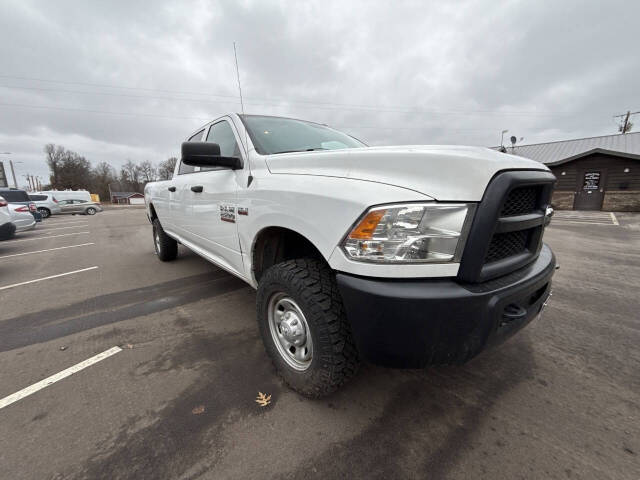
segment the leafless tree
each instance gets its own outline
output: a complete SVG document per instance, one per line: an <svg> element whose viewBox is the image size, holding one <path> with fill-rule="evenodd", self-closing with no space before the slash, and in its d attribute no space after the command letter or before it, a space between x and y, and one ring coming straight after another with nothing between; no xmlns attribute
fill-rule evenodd
<svg viewBox="0 0 640 480"><path fill-rule="evenodd" d="M158 169L158 176L160 180L169 180L172 178L176 163L177 163L177 157L171 157L166 160L160 163Z"/></svg>

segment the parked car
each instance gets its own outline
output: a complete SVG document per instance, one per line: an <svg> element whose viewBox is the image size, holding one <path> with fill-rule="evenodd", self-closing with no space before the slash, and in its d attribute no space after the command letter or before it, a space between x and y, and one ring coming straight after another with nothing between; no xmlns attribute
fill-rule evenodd
<svg viewBox="0 0 640 480"><path fill-rule="evenodd" d="M52 194L46 193L40 193L36 194L29 194L29 198L36 204L37 209L41 214L43 218L47 218L52 215L61 213L61 209L56 198Z"/></svg>
<svg viewBox="0 0 640 480"><path fill-rule="evenodd" d="M58 203L62 214L77 214L94 215L98 212L102 212L104 210L99 203L90 201L75 199L69 199L65 200L60 200Z"/></svg>
<svg viewBox="0 0 640 480"><path fill-rule="evenodd" d="M14 224L12 223L11 214L8 207L8 203L4 198L0 196L0 240L5 240L10 238L14 235L16 228Z"/></svg>
<svg viewBox="0 0 640 480"><path fill-rule="evenodd" d="M9 203L8 207L11 214L11 220L16 228L16 233L33 229L36 227L37 223L29 208L29 206L16 203Z"/></svg>
<svg viewBox="0 0 640 480"><path fill-rule="evenodd" d="M550 293L556 261L551 249L542 242L555 176L540 162L477 147L449 146L413 146L369 147L351 136L319 124L286 118L230 114L203 126L182 144L182 155L171 180L148 183L145 188L146 211L153 226L153 243L160 261L174 260L181 244L257 288L257 319L263 342L279 373L294 390L315 398L336 390L356 372L360 359L391 367L420 368L432 364L463 364L489 346L498 344L539 316Z"/></svg>
<svg viewBox="0 0 640 480"><path fill-rule="evenodd" d="M33 216L36 222L41 222L43 217L41 213L37 209L36 205L29 197L28 193L24 190L19 189L15 188L10 188L2 187L0 190L0 196L3 196L9 204L15 204L26 205Z"/></svg>

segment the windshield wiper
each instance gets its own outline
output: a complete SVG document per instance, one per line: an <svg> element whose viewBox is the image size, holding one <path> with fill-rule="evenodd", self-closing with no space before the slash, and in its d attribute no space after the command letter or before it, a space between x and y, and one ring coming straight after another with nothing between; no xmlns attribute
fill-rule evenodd
<svg viewBox="0 0 640 480"><path fill-rule="evenodd" d="M296 150L280 151L272 153L273 154L292 153L296 152L311 151L326 150L330 150L325 148L319 147L317 147L315 148L302 149Z"/></svg>

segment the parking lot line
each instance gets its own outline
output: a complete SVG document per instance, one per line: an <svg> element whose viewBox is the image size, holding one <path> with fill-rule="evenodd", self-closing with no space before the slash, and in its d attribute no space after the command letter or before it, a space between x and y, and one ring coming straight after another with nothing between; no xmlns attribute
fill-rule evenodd
<svg viewBox="0 0 640 480"><path fill-rule="evenodd" d="M22 282L10 285L0 287L0 291L16 287L34 283L61 277L92 270L100 268L97 266L93 266L87 268L81 269L59 274L54 275L32 280Z"/></svg>
<svg viewBox="0 0 640 480"><path fill-rule="evenodd" d="M51 235L47 235L39 236L31 238L14 240L10 240L8 243L12 244L12 243L28 241L47 239L53 238L64 237L74 235L84 234L88 234L91 232L87 231L82 231L84 232L76 232L65 234Z"/></svg>
<svg viewBox="0 0 640 480"><path fill-rule="evenodd" d="M613 223L616 225L619 225L619 223L614 213L613 212L609 212Z"/></svg>
<svg viewBox="0 0 640 480"><path fill-rule="evenodd" d="M93 241L88 243L80 244L54 248L35 251L21 253L8 255L0 256L0 259L10 258L12 257L23 256L33 254L43 253L47 252L60 250L64 249L75 248L85 246L94 245Z"/></svg>
<svg viewBox="0 0 640 480"><path fill-rule="evenodd" d="M89 223L84 223L80 225L69 226L65 227L59 227L51 228L45 227L37 230L43 231L42 230L46 231L57 230L65 229L82 228L89 225L87 224Z"/></svg>
<svg viewBox="0 0 640 480"><path fill-rule="evenodd" d="M51 222L50 225L57 225L55 226L62 225L73 225L81 223L87 223L87 221L85 220L81 220L79 221L66 222L62 222L54 221L56 222Z"/></svg>
<svg viewBox="0 0 640 480"><path fill-rule="evenodd" d="M0 399L0 409L4 408L11 404L16 402L45 388L86 368L122 351L120 347L116 346L64 370L46 378L34 384L4 398Z"/></svg>

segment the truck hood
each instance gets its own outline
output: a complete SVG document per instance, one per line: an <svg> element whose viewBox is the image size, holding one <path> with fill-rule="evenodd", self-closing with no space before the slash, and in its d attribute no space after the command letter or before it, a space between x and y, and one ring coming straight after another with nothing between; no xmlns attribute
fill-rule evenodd
<svg viewBox="0 0 640 480"><path fill-rule="evenodd" d="M539 162L495 151L487 148L456 146L394 146L392 147L372 147L336 150L286 153L267 156L266 161L270 172L274 174L290 174L328 176L383 183L413 190L439 201L480 201L488 183L495 174L502 170L524 169L549 170Z"/></svg>

